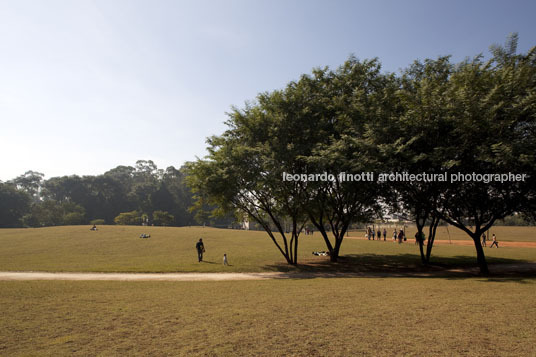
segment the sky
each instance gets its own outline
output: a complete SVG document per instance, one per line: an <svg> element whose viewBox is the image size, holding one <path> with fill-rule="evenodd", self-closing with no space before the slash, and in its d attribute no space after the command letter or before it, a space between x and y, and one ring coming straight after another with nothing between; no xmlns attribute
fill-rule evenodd
<svg viewBox="0 0 536 357"><path fill-rule="evenodd" d="M488 55L491 44L503 44L510 33L519 32L518 52L525 52L536 44L536 1L511 1L470 0L436 1L252 0L184 1L148 0L60 1L0 0L0 181L8 181L30 170L44 173L46 178L68 175L99 175L119 165L135 165L136 160L153 160L162 170L171 165L178 168L184 163L206 155L206 138L223 133L231 106L243 107L245 102L254 100L258 93L279 89L316 67L337 68L352 54L360 59L379 58L385 72L397 72L416 61L450 54L455 62L480 54Z"/></svg>

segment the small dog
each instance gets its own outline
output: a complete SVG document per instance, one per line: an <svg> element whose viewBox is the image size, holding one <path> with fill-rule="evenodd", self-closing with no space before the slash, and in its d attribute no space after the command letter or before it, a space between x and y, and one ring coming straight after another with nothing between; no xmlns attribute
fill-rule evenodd
<svg viewBox="0 0 536 357"><path fill-rule="evenodd" d="M227 256L225 253L223 256L223 264L224 266L228 266L229 265L228 262Z"/></svg>

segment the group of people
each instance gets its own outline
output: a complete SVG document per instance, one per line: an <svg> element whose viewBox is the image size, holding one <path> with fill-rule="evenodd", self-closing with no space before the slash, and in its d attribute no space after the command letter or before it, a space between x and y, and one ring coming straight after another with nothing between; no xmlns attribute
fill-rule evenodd
<svg viewBox="0 0 536 357"><path fill-rule="evenodd" d="M383 240L386 241L387 235L387 231L384 227L383 231L379 229L376 231L370 227L367 227L366 234L365 232L365 237L369 240L381 240L381 239L383 235ZM392 238L394 242L398 241L399 245L402 241L406 241L405 233L403 229L398 230L394 229Z"/></svg>
<svg viewBox="0 0 536 357"><path fill-rule="evenodd" d="M198 242L196 244L196 249L198 256L198 262L202 262L203 260L203 254L205 251L205 247L202 238L200 238ZM227 266L229 265L228 260L226 253L224 253L223 256L223 265Z"/></svg>
<svg viewBox="0 0 536 357"><path fill-rule="evenodd" d="M497 246L495 247L498 248L498 242L495 234L492 234L492 243L490 246L491 249L493 246ZM485 233L483 233L481 243L483 247L486 247L487 245L487 238Z"/></svg>
<svg viewBox="0 0 536 357"><path fill-rule="evenodd" d="M381 240L382 232L379 228L377 232L375 230L370 227L367 227L367 229L365 235L368 240L375 240L377 236L377 240ZM384 227L383 234L383 238L384 242L386 240L387 232L385 228Z"/></svg>

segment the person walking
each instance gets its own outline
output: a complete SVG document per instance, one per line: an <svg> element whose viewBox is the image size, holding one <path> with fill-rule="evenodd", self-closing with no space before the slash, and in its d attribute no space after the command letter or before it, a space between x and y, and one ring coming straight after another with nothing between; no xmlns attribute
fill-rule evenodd
<svg viewBox="0 0 536 357"><path fill-rule="evenodd" d="M482 239L481 243L483 247L486 247L486 235L484 232L482 235Z"/></svg>
<svg viewBox="0 0 536 357"><path fill-rule="evenodd" d="M496 237L496 236L494 233L492 236L492 244L490 246L491 249L494 245L498 248L498 243Z"/></svg>
<svg viewBox="0 0 536 357"><path fill-rule="evenodd" d="M203 259L203 254L205 251L205 249L204 244L201 238L200 238L196 245L196 249L198 254L198 260L200 263Z"/></svg>

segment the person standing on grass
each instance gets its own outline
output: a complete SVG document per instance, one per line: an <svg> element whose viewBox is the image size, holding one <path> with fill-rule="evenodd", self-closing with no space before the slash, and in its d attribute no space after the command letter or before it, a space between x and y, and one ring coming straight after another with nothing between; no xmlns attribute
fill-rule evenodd
<svg viewBox="0 0 536 357"><path fill-rule="evenodd" d="M404 233L402 229L401 228L398 234L398 243L401 244L404 237Z"/></svg>
<svg viewBox="0 0 536 357"><path fill-rule="evenodd" d="M481 243L483 247L486 247L486 235L484 232L482 235L482 241Z"/></svg>
<svg viewBox="0 0 536 357"><path fill-rule="evenodd" d="M381 231L382 230L378 229L377 234L378 239L380 242L381 238Z"/></svg>
<svg viewBox="0 0 536 357"><path fill-rule="evenodd" d="M196 249L198 254L198 260L200 263L203 259L203 254L205 251L204 245L202 239L200 238L196 245Z"/></svg>
<svg viewBox="0 0 536 357"><path fill-rule="evenodd" d="M397 235L397 231L395 227L393 234L393 242L396 242L398 234Z"/></svg>
<svg viewBox="0 0 536 357"><path fill-rule="evenodd" d="M386 240L387 232L386 228L384 228L383 232L383 236L385 242Z"/></svg>
<svg viewBox="0 0 536 357"><path fill-rule="evenodd" d="M492 236L492 244L490 246L491 249L494 245L498 248L498 243L496 237L496 236L494 233Z"/></svg>

